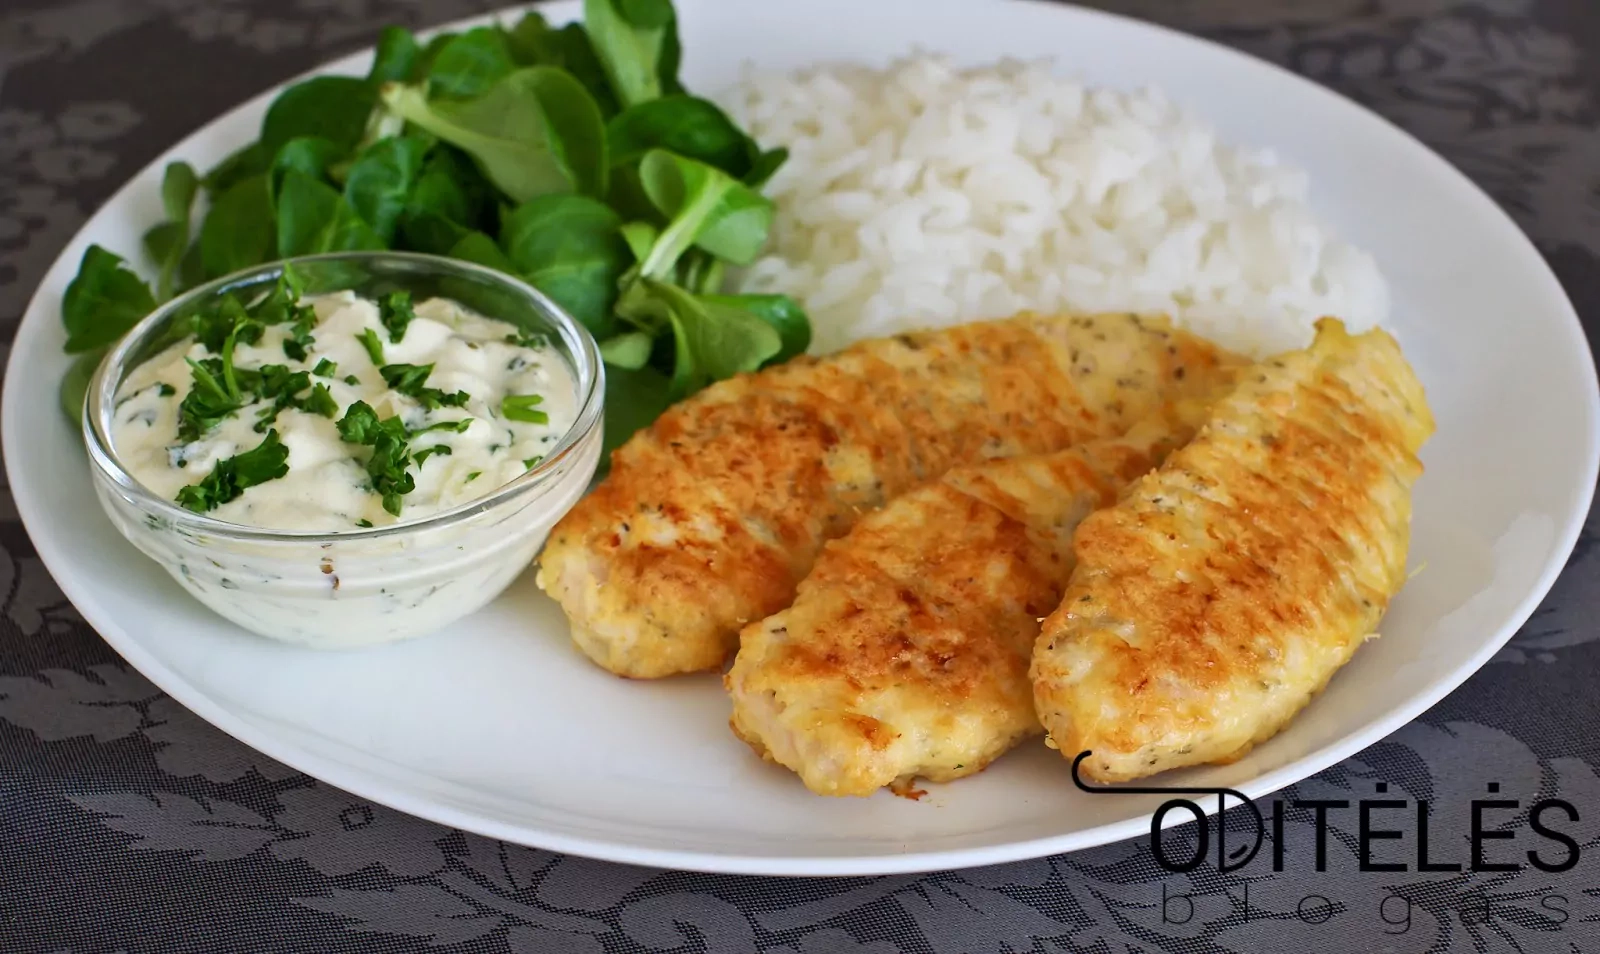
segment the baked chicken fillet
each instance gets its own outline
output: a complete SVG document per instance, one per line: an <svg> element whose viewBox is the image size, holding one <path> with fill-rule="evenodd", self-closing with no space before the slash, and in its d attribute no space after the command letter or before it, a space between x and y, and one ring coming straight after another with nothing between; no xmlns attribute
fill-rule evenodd
<svg viewBox="0 0 1600 954"><path fill-rule="evenodd" d="M1423 471L1416 454L1435 429L1423 390L1393 338L1378 330L1352 337L1336 319L1322 319L1311 348L1283 355L1248 369L1192 442L1134 485L1117 505L1087 517L1074 540L1077 564L1060 606L1045 622L1035 648L1031 671L1036 705L1050 745L1071 761L1086 750L1081 776L1100 782L1126 781L1184 766L1233 761L1281 730L1370 636L1406 577L1412 487Z"/></svg>
<svg viewBox="0 0 1600 954"><path fill-rule="evenodd" d="M618 675L648 679L720 667L736 648L739 629L788 605L825 541L846 533L861 514L958 464L1046 451L1123 433L1139 418L1212 380L1218 368L1235 360L1200 338L1172 329L1165 320L1119 315L1027 316L862 342L826 358L802 357L770 369L720 382L674 406L614 453L610 475L553 528L535 579L563 607L575 642L594 662Z"/></svg>
<svg viewBox="0 0 1600 954"><path fill-rule="evenodd" d="M1058 604L1072 568L1072 533L1089 512L1114 502L1119 491L1190 437L1207 407L1199 402L1187 421L1168 413L1137 425L1124 437L1091 442L1074 449L956 468L861 520L847 536L827 543L792 606L744 630L735 662L724 680L733 700L732 729L762 755L794 771L813 792L825 795L867 795L886 785L900 789L919 777L941 782L976 773L1019 742L1040 732L1027 671L1042 617Z"/></svg>

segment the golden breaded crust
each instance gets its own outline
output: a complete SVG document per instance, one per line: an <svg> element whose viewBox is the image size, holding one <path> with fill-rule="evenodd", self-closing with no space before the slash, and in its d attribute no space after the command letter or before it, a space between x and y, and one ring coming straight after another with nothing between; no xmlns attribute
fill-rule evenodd
<svg viewBox="0 0 1600 954"><path fill-rule="evenodd" d="M1311 348L1266 361L1247 371L1195 440L1137 483L1120 503L1083 521L1074 544L1078 564L1059 609L1044 623L1031 666L1036 706L1051 743L1069 760L1089 749L1081 772L1103 782L1124 781L1187 765L1231 761L1282 729L1368 637L1405 580L1412 488L1422 469L1416 455L1435 427L1422 388L1390 335L1377 331L1351 337L1335 319L1322 320Z"/></svg>
<svg viewBox="0 0 1600 954"><path fill-rule="evenodd" d="M1122 488L1189 437L1197 423L1157 419L1138 425L1128 435L1053 454L1024 456L951 470L941 479L914 489L859 522L847 536L827 543L791 607L743 630L739 654L724 681L733 699L732 729L763 755L796 772L810 789L823 795L867 795L881 787L922 778L943 782L977 772L1038 729L1027 670L1040 618L1056 606L1072 568L1072 531L1092 510L1111 503Z"/></svg>
<svg viewBox="0 0 1600 954"><path fill-rule="evenodd" d="M1166 402L1204 387L1222 366L1239 360L1159 319L1106 315L1018 318L863 342L830 357L798 359L773 369L724 381L673 407L614 454L610 476L555 527L540 562L538 584L562 604L578 646L597 663L620 675L650 678L719 667L736 646L739 628L787 606L824 542L846 533L862 513L960 463L1056 450L1082 441L1116 435Z"/></svg>

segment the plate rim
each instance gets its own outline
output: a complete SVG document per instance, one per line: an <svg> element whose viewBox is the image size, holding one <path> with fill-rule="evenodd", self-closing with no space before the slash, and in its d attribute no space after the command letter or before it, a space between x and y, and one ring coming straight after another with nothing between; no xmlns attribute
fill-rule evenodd
<svg viewBox="0 0 1600 954"><path fill-rule="evenodd" d="M0 397L0 446L18 515L42 564L87 624L120 656L165 693L235 740L312 778L405 814L501 841L611 862L706 873L795 877L842 877L920 873L1026 860L1123 841L1150 830L1151 813L1068 833L963 848L854 855L783 855L631 846L620 841L517 825L451 806L304 749L237 714L161 662L106 612L87 612L97 603L86 582L57 572L70 567L71 559L45 531L49 511L31 492L29 479L19 480L18 420L26 403L13 372L40 326L55 307L45 299L49 279L70 256L96 218L109 206L126 203L136 188L196 136L268 100L289 84L371 55L372 45L329 59L274 84L188 131L137 171L79 226L44 272L17 325ZM1002 0L1008 4L1050 8L1065 15L1101 18L1124 30L1154 31L1172 42L1198 44L1211 54L1263 68L1334 108L1358 112L1367 123L1387 128L1394 145L1421 151L1439 175L1452 178L1509 234L1558 293L1566 336L1590 358L1583 363L1587 381L1584 489L1537 579L1496 632L1452 671L1337 740L1238 786L1249 798L1259 799L1341 762L1412 722L1473 676L1527 623L1567 565L1593 505L1600 468L1600 383L1590 342L1569 294L1541 251L1504 208L1456 166L1395 122L1342 94L1268 60L1202 36L1127 15L1046 0ZM574 0L542 0L497 8L418 31L419 36L482 25L530 10L577 6ZM1170 812L1163 828L1188 822Z"/></svg>

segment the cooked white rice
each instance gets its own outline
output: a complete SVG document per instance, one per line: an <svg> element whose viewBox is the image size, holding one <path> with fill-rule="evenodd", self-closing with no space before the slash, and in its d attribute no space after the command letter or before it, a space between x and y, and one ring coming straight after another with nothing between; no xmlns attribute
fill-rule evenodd
<svg viewBox="0 0 1600 954"><path fill-rule="evenodd" d="M1130 93L1091 88L1057 74L1051 63L1006 62L989 68L957 69L943 58L916 54L882 70L839 64L791 75L752 71L721 100L760 143L788 145L792 156L767 189L779 208L770 252L742 276L743 290L788 293L805 305L815 328L814 352L826 352L860 338L1032 311L1132 311L1169 314L1222 344L1255 353L1304 345L1314 319L1331 313L1357 329L1384 322L1388 307L1387 287L1371 257L1334 236L1307 207L1307 178L1264 152L1232 148L1157 91Z"/></svg>

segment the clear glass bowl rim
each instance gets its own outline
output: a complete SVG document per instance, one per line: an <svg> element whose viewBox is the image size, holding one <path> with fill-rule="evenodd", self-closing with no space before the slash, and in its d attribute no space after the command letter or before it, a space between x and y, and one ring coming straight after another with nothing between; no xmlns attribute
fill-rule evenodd
<svg viewBox="0 0 1600 954"><path fill-rule="evenodd" d="M537 289L514 276L472 262L421 253L388 251L330 252L282 259L234 272L196 287L165 302L129 330L100 363L90 381L83 412L83 435L92 463L145 510L191 530L218 537L250 542L337 543L375 541L451 527L541 490L574 459L601 421L604 401L604 368L595 339L578 321ZM335 531L299 531L258 528L216 519L184 508L153 493L130 474L117 457L108 426L115 410L115 393L130 355L175 313L240 284L274 278L287 266L317 262L369 263L386 259L438 274L450 272L485 279L531 301L555 325L574 363L582 393L575 422L539 464L488 494L418 521L378 527Z"/></svg>

